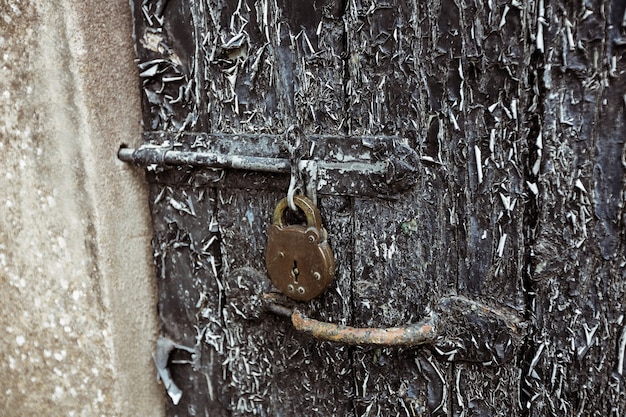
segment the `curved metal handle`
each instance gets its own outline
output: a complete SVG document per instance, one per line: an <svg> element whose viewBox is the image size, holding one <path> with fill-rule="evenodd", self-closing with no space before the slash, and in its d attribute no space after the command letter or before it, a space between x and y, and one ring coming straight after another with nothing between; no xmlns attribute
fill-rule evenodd
<svg viewBox="0 0 626 417"><path fill-rule="evenodd" d="M416 346L434 342L437 338L436 324L438 316L434 313L418 323L400 327L384 328L358 328L314 320L305 316L297 310L294 310L291 316L291 320L295 328L318 339L352 345L404 346Z"/></svg>
<svg viewBox="0 0 626 417"><path fill-rule="evenodd" d="M296 304L281 294L271 292L271 284L265 275L251 268L241 268L232 272L227 281L226 293L229 303L244 320L258 319L266 312L288 317L296 330L321 340L352 345L369 345L385 347L396 346L413 347L423 345L432 345L437 354L449 358L447 360L475 362L485 365L499 365L512 359L521 345L527 325L517 311L501 306L495 308L467 298L453 295L441 298L429 314L417 323L387 328L362 328L346 326L317 320L308 317L297 308L285 306Z"/></svg>
<svg viewBox="0 0 626 417"><path fill-rule="evenodd" d="M266 308L273 313L290 318L295 329L320 340L352 345L364 345L388 347L395 346L412 347L422 345L434 345L440 354L448 355L450 359L461 360L486 364L500 364L511 359L523 336L525 324L517 315L502 309L495 309L478 302L459 296L443 297L435 309L419 322L403 326L386 328L360 328L347 326L316 320L308 317L298 310L289 308L276 303L277 299L272 294L265 294Z"/></svg>

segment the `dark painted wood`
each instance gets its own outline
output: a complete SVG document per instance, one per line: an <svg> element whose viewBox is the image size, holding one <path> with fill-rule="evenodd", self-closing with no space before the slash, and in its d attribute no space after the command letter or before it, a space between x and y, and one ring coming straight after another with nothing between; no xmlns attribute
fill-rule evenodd
<svg viewBox="0 0 626 417"><path fill-rule="evenodd" d="M204 29L197 5L181 0L140 1L130 1L135 23L134 33L141 83L143 107L143 120L144 128L149 131L168 131L172 132L204 130L207 108L206 95L199 89L203 83L204 59L198 54L197 46L202 40Z"/></svg>
<svg viewBox="0 0 626 417"><path fill-rule="evenodd" d="M212 337L221 330L221 284L217 272L221 269L216 212L216 194L214 190L181 183L174 187L152 182L150 195L154 229L153 245L159 292L159 302L158 306L162 335L177 343L194 349L195 353L175 352L171 355L170 361L180 361L179 366L172 363L170 367L173 379L178 387L184 392L178 406L168 402L168 414L174 416L192 415L211 411L211 415L228 415L217 394L216 387L206 377L221 373L221 359L218 355L222 344L216 343L210 344L205 342L216 340Z"/></svg>
<svg viewBox="0 0 626 417"><path fill-rule="evenodd" d="M277 140L291 125L299 125L306 135L335 138L315 151L320 158L340 158L342 148L365 143L361 137L390 137L414 151L416 183L389 198L385 182L347 173L320 187L319 204L337 260L336 281L321 298L299 305L309 317L339 324L384 327L417 322L446 295L460 295L527 320L523 348L508 350L497 330L456 312L446 336L432 347L408 348L348 347L315 340L296 333L287 319L263 312L258 291L272 291L264 275L264 250L273 206L285 195L290 176L178 167L148 169L155 236L154 241L163 335L194 350L194 355L175 349L170 364L173 379L184 392L179 406L168 403L168 415L267 416L320 415L372 416L401 415L469 416L624 415L626 251L624 109L625 2L621 1L565 2L559 0L439 2L350 0L293 2L285 0L136 1L132 1L143 96L145 140L192 146L186 133L258 135L274 138L236 144L234 150L259 155L287 156ZM221 146L218 139L195 146L198 150Z"/></svg>
<svg viewBox="0 0 626 417"><path fill-rule="evenodd" d="M398 132L413 145L423 159L430 158L434 163L424 165L420 184L396 204L384 204L374 201L358 202L356 239L362 275L355 291L364 298L361 304L355 296L355 315L362 324L381 326L396 325L415 320L442 295L456 293L497 305L506 305L524 312L523 279L525 258L524 215L524 175L528 128L518 128L525 125L527 64L531 57L526 45L523 12L509 4L496 5L488 12L483 4L461 5L455 2L398 2L382 5L376 2L350 2L347 11L349 56L350 128L357 134ZM373 415L405 414L401 392L385 384L398 378L403 381L431 380L430 392L440 391L418 413L441 415L470 413L477 409L493 413L516 409L519 389L516 361L502 369L487 369L480 365L448 364L438 359L430 361L431 378L416 366L414 357L408 357L393 367L413 370L413 378L389 372L372 391ZM484 385L479 391L472 385L478 377ZM505 7L509 9L504 24L499 26ZM375 213L376 222L370 222L370 213Z"/></svg>
<svg viewBox="0 0 626 417"><path fill-rule="evenodd" d="M289 0L237 1L213 0L196 5L202 12L207 28L199 52L207 64L205 77L204 92L209 97L209 132L232 133L248 132L265 133L282 132L293 124L300 124L309 133L336 133L343 122L343 30L341 2L330 0L295 3Z"/></svg>
<svg viewBox="0 0 626 417"><path fill-rule="evenodd" d="M208 97L206 110L197 109L198 124L210 133L283 133L288 126L296 123L302 125L307 133L336 134L343 121L343 74L341 8L329 3L296 8L289 2L280 3L264 1L210 2L189 5L192 17L187 28L179 28L179 39L192 33L195 61L196 97ZM296 337L288 320L266 317L258 321L242 319L227 297L235 288L236 269L243 267L251 267L262 271L266 232L273 207L286 191L288 177L264 178L248 173L217 193L216 203L221 252L218 290L203 299L220 329L209 328L203 339L221 363L220 369L204 369L200 371L223 408L230 410L230 415L304 415L315 410L322 415L350 415L353 386L347 350ZM204 188L217 178L211 174L192 172L182 168L157 173L158 180L169 184L188 183ZM317 302L323 318L348 316L347 305L338 291L333 291ZM199 392L185 392L199 410L208 408ZM335 221L328 219L328 229L342 228L342 220ZM282 193L268 193L276 181L282 184ZM188 315L196 311L195 304L187 302ZM337 204L332 199L327 203L320 201L321 206ZM347 288L345 281L338 281L338 288ZM349 264L345 262L339 266L340 274ZM255 192L241 189L249 187L264 190ZM191 380L199 377L192 372L187 376ZM237 176L226 172L229 179Z"/></svg>
<svg viewBox="0 0 626 417"><path fill-rule="evenodd" d="M624 211L626 184L624 172L626 165L624 92L626 87L624 37L626 33L623 21L626 3L622 1L589 2L584 4L557 1L546 5L544 18L551 23L544 31L546 52L539 59L537 85L542 94L540 104L541 135L532 155L537 167L535 178L539 192L537 200L537 221L533 229L533 246L530 289L532 295L530 312L534 320L532 343L526 358L530 365L525 377L525 401L531 416L558 415L617 416L626 414L625 364L626 338L625 308L626 292L626 225Z"/></svg>
<svg viewBox="0 0 626 417"><path fill-rule="evenodd" d="M303 127L305 134L337 134L343 120L343 63L341 42L343 35L342 9L332 2L319 2L298 6L289 1L244 1L239 2L208 2L207 42L203 49L205 56L209 57L205 88L210 100L209 132L224 133L260 133L281 134L294 123ZM228 406L234 415L249 415L245 405L249 394L263 397L252 414L276 416L309 415L353 415L351 403L353 387L348 350L297 336L287 320L273 318L255 323L242 323L239 328L242 337L235 347L247 360L263 366L253 389L244 382L250 378L227 372L224 383L234 385L240 390ZM263 271L266 232L275 204L286 194L287 183L280 193L237 191L220 191L219 209L225 275L239 267L246 266ZM321 310L323 319L346 316L344 301L339 292L331 290L311 306L311 314ZM241 46L227 51L224 45L238 36L245 37ZM254 229L249 236L241 235L238 224L247 225L249 221ZM341 227L342 222L326 217L326 222L331 231ZM238 328L225 319L226 333ZM346 267L339 262L338 269L341 278ZM336 288L346 288L345 277ZM332 237L331 244L340 239ZM333 204L321 201L319 205ZM237 382L243 377L244 385Z"/></svg>

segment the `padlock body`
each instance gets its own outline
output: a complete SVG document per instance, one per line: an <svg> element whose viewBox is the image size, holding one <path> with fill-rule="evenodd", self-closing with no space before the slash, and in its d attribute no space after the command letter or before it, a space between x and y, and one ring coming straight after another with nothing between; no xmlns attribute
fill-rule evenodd
<svg viewBox="0 0 626 417"><path fill-rule="evenodd" d="M266 265L269 276L275 286L284 294L296 300L307 301L323 293L333 283L335 270L334 257L326 239L326 231L315 227L298 225L282 225L272 224L269 229L266 253Z"/></svg>

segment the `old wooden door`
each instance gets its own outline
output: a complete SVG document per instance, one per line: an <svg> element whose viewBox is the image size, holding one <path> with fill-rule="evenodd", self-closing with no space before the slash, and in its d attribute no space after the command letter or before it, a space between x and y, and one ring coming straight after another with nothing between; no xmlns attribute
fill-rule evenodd
<svg viewBox="0 0 626 417"><path fill-rule="evenodd" d="M150 187L162 336L156 355L170 392L168 415L231 416L415 416L428 415L455 416L626 415L624 352L626 348L624 192L625 1L506 0L463 1L287 0L132 0L142 91L146 152L167 150L287 158L281 142L292 125L317 144L314 158L338 161L367 153L389 168L386 178L356 171L322 172L314 187L337 263L336 281L324 295L299 307L316 319L353 326L386 327L418 322L444 297L457 294L513 318L521 337L515 345L497 330L468 327L442 343L414 348L355 346L324 342L297 332L286 318L253 310L260 290L253 271L265 274L264 251L272 210L288 189L290 175L201 167L191 159L175 165L158 156L144 159Z"/></svg>

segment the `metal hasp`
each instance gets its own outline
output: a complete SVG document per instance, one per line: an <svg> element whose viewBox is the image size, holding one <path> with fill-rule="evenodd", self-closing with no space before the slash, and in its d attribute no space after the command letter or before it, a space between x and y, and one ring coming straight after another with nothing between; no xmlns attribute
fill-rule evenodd
<svg viewBox="0 0 626 417"><path fill-rule="evenodd" d="M409 146L396 137L381 136L377 137L306 136L306 141L302 144L304 155L298 162L298 168L308 176L307 181L316 183L314 192L329 195L357 195L381 197L390 196L409 190L417 181L420 158ZM122 146L118 152L118 159L143 167L165 169L201 169L241 171L250 171L273 174L289 174L292 168L284 135L235 135L198 133L194 134L172 134L164 133L145 133L144 144L135 149ZM345 175L354 171L360 175Z"/></svg>

